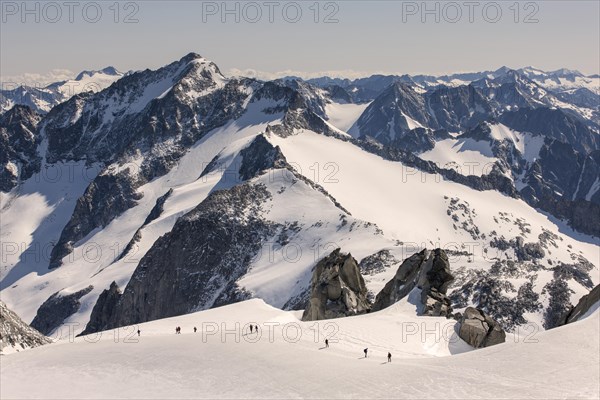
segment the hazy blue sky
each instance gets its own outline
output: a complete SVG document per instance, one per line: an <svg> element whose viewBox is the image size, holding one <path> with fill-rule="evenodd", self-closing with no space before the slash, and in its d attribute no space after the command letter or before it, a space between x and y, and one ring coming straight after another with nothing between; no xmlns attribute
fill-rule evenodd
<svg viewBox="0 0 600 400"><path fill-rule="evenodd" d="M468 7L464 1L437 3L439 23L435 22L436 14L422 15L422 2L382 1L351 1L319 2L319 22L315 23L314 1L274 2L273 22L269 22L269 8L263 0L244 7L244 2L238 2L240 23L235 22L236 13L225 15L227 21L221 22L223 2L173 2L151 1L120 2L116 24L114 2L80 2L73 10L71 23L68 9L61 0L51 4L31 2L27 5L32 12L24 15L21 1L2 1L0 74L4 79L29 73L28 77L46 77L51 72L57 76L112 65L121 70L157 68L194 51L214 61L226 74L238 70L250 73L256 70L262 77L284 73L313 74L328 72L332 74L363 75L376 72L441 74L450 72L494 69L504 65L515 67L531 65L544 69L571 68L590 74L599 74L600 54L599 1L543 1L518 3L518 22L515 22L515 0L491 2L474 2L471 23ZM335 10L336 23L324 23L325 16ZM296 18L296 5L300 6L303 14L296 23L288 22ZM525 23L525 18L532 13L539 22ZM125 17L131 13L138 22L124 23ZM436 2L428 2L427 7L435 10ZM261 9L262 16L257 18L256 5ZM501 18L496 15L498 5L502 12ZM235 10L235 1L226 5ZM97 18L97 3L102 12ZM61 15L57 14L58 3Z"/></svg>

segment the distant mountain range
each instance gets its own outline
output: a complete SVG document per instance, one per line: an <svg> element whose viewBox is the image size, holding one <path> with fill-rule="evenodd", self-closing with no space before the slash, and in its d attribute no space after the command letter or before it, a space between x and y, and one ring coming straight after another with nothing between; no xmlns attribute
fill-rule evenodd
<svg viewBox="0 0 600 400"><path fill-rule="evenodd" d="M42 334L50 335L69 321L90 332L198 311L258 296L279 309L302 309L315 298L310 281L315 264L340 247L363 276L360 301L366 304L393 276L403 260L424 249L445 248L454 279L444 298L456 311L478 306L509 331L529 322L548 328L557 326L573 305L599 281L600 195L600 147L598 117L598 78L564 70L545 72L529 68L444 76L376 76L354 80L322 78L307 81L291 78L269 81L225 76L214 62L192 53L161 68L122 74L113 68L82 72L76 79L40 89L22 88L2 92L3 111L0 118L0 200L3 255L0 267L1 300ZM75 82L93 90L65 92Z"/></svg>
<svg viewBox="0 0 600 400"><path fill-rule="evenodd" d="M18 83L6 82L2 82L2 90L0 90L0 111L4 112L16 105L26 105L38 113L47 113L55 106L67 100L77 94L87 92L98 92L104 89L125 75L124 73L120 72L113 67L107 67L100 70L83 71L77 75L74 79L56 82L41 87L22 85Z"/></svg>

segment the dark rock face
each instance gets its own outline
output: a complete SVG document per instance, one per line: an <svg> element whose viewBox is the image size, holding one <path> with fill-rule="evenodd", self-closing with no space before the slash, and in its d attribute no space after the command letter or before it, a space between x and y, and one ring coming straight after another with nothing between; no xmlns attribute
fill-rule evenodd
<svg viewBox="0 0 600 400"><path fill-rule="evenodd" d="M427 125L435 129L444 129L455 131L474 126L488 118L492 114L492 110L486 98L472 85L453 87L440 86L433 91L426 94L428 108L432 111L435 122L435 125Z"/></svg>
<svg viewBox="0 0 600 400"><path fill-rule="evenodd" d="M391 141L402 136L404 132L410 131L408 117L425 125L429 115L425 111L425 100L421 94L415 91L411 85L400 83L392 85L384 91L369 105L365 111L357 121L357 125L362 135L368 135L376 139L382 143L387 144Z"/></svg>
<svg viewBox="0 0 600 400"><path fill-rule="evenodd" d="M82 197L78 199L71 218L63 230L59 240L51 252L49 268L55 268L60 266L64 257L72 252L74 243L82 239L96 228L107 226L111 221L136 204L141 197L134 189L139 184L134 182L126 171L115 175L107 174L99 175L88 187Z"/></svg>
<svg viewBox="0 0 600 400"><path fill-rule="evenodd" d="M164 210L164 205L173 192L173 189L171 188L162 196L157 199L155 204L151 211L146 218L144 222L140 228L138 228L132 238L127 245L120 255L119 260L126 256L136 245L142 237L141 230L153 221L160 217L160 216Z"/></svg>
<svg viewBox="0 0 600 400"><path fill-rule="evenodd" d="M541 187L541 191L535 192L530 186L522 190L523 198L532 206L547 212L558 218L567 220L569 225L574 229L580 232L595 236L600 238L600 219L596 218L589 218L590 215L600 215L600 204L594 203L584 200L579 199L574 201L556 196L555 192L548 187Z"/></svg>
<svg viewBox="0 0 600 400"><path fill-rule="evenodd" d="M179 60L155 71L145 70L125 76L103 91L92 95L78 95L52 109L48 114L44 123L49 143L47 158L50 163L63 159L72 160L85 159L89 162L111 163L126 155L133 155L140 150L151 155L140 167L142 175L149 180L169 170L183 154L186 148L197 141L207 132L242 114L244 101L248 96L244 89L253 84L253 80L231 80L221 86L216 82L225 80L217 66L202 59L199 55L191 53ZM150 86L164 87L165 95L148 101L144 91ZM206 94L196 99L190 96L190 92Z"/></svg>
<svg viewBox="0 0 600 400"><path fill-rule="evenodd" d="M486 77L471 83L475 86L489 99L491 104L496 111L520 109L521 108L534 108L553 105L554 96L524 75L514 70L507 70L505 73L492 79Z"/></svg>
<svg viewBox="0 0 600 400"><path fill-rule="evenodd" d="M564 325L566 318L570 312L572 307L570 300L571 295L573 291L564 279L556 279L556 278L544 286L542 293L547 294L550 298L548 307L544 311L544 320L543 325L545 329L551 329L560 325Z"/></svg>
<svg viewBox="0 0 600 400"><path fill-rule="evenodd" d="M421 289L421 300L422 306L419 311L421 315L434 316L449 316L452 310L450 301L446 296L447 288L454 279L450 271L450 266L446 252L440 248L432 251L425 249L420 252L414 254L403 262L394 276L377 295L372 310L377 311L388 307L407 296L415 287Z"/></svg>
<svg viewBox="0 0 600 400"><path fill-rule="evenodd" d="M556 192L560 194L560 198L571 200L586 200L600 205L600 190L592 192L597 178L600 174L600 150L593 151L588 154L577 152L570 144L561 142L557 140L547 139L545 144L540 150L539 157L526 173L525 179L534 195L529 197L541 198L550 193Z"/></svg>
<svg viewBox="0 0 600 400"><path fill-rule="evenodd" d="M600 302L600 285L598 285L591 290L589 294L585 295L581 298L576 306L572 308L565 318L565 323L570 323L578 321L584 315L594 306Z"/></svg>
<svg viewBox="0 0 600 400"><path fill-rule="evenodd" d="M337 86L343 88L351 97L354 102L359 103L372 101L387 88L391 85L397 82L414 83L410 77L406 76L382 75L371 75L373 76L352 80L341 78L332 78L326 77L311 79L307 80L312 84L327 89L332 86Z"/></svg>
<svg viewBox="0 0 600 400"><path fill-rule="evenodd" d="M566 219L571 227L581 232L597 236L600 232L600 220L596 219L584 218L585 213L599 213L600 191L597 186L597 179L600 174L600 150L594 150L588 154L576 150L572 144L546 136L544 142L535 161L531 162L525 159L512 142L507 140L500 142L492 138L490 132L490 124L496 123L492 121L483 123L459 136L481 141L489 141L494 154L500 161L494 165L492 173L496 174L499 169L516 177L522 176L521 181L526 185L520 189L518 196L523 198L532 207L539 208L561 219Z"/></svg>
<svg viewBox="0 0 600 400"><path fill-rule="evenodd" d="M92 328L103 330L187 313L229 303L247 298L248 294L234 283L245 274L252 259L261 249L264 242L275 234L278 226L263 219L261 207L271 196L264 186L248 183L225 190L214 192L194 209L179 219L171 231L158 239L141 260L126 288L110 316L104 315L95 320L109 322L102 326L87 326L90 333Z"/></svg>
<svg viewBox="0 0 600 400"><path fill-rule="evenodd" d="M544 328L551 329L573 321L577 319L589 309L594 303L594 299L598 296L598 289L595 288L589 273L595 268L589 261L582 257L571 264L567 264L561 263L554 268L553 275L553 280L546 284L543 289L542 293L547 294L550 298L548 306L544 311ZM573 290L569 289L569 280L574 280L579 284L591 290L590 294L583 297L575 308L570 301Z"/></svg>
<svg viewBox="0 0 600 400"><path fill-rule="evenodd" d="M155 204L151 211L145 220L142 226L145 226L157 219L161 215L164 210L164 204L173 193L173 189L171 188L163 195L157 199Z"/></svg>
<svg viewBox="0 0 600 400"><path fill-rule="evenodd" d="M600 100L600 95L586 88L580 88L573 90L569 90L556 93L557 98L561 100L578 106L597 110L599 108Z"/></svg>
<svg viewBox="0 0 600 400"><path fill-rule="evenodd" d="M584 233L600 237L600 220L596 218L588 218L589 215L597 215L600 211L600 192L597 188L597 180L600 175L600 150L596 150L587 154L576 151L571 144L547 138L544 145L540 151L540 156L528 169L525 173L524 181L527 185L521 191L521 195L526 202L532 206L543 210L561 219L566 219L572 228Z"/></svg>
<svg viewBox="0 0 600 400"><path fill-rule="evenodd" d="M39 346L50 343L49 339L33 328L25 323L18 315L10 310L4 302L0 301L0 353L5 352L8 348L12 348L17 351Z"/></svg>
<svg viewBox="0 0 600 400"><path fill-rule="evenodd" d="M336 318L369 312L370 304L367 298L367 289L356 260L349 254L342 253L337 249L316 264L311 281L311 289L308 304L302 316L302 321L309 321Z"/></svg>
<svg viewBox="0 0 600 400"><path fill-rule="evenodd" d="M412 167L424 172L435 174L440 174L443 178L469 187L479 191L488 190L496 190L510 197L519 197L519 194L514 185L512 180L508 177L495 165L490 173L481 177L472 175L466 176L461 174L454 169L440 168L433 162L423 160L414 154L394 146L384 146L375 141L366 138L352 141L364 150L370 152L390 161L399 161L408 167Z"/></svg>
<svg viewBox="0 0 600 400"><path fill-rule="evenodd" d="M247 148L243 149L240 153L243 159L239 169L240 179L243 180L247 180L259 175L269 168L287 168L287 162L285 157L278 146L274 147L269 143L263 135L258 135Z"/></svg>
<svg viewBox="0 0 600 400"><path fill-rule="evenodd" d="M273 133L282 137L290 136L297 130L307 129L330 136L343 137L340 133L324 121L326 100L323 91L308 84L295 80L289 81L278 80L264 83L253 95L251 102L267 99L276 102L278 105L262 110L266 113L284 113L282 123L266 127L266 133Z"/></svg>
<svg viewBox="0 0 600 400"><path fill-rule="evenodd" d="M514 250L516 259L520 262L527 261L532 261L544 258L545 256L545 251L540 243L536 242L525 243L523 236L519 236L507 242L503 237L499 238L494 237L490 243L491 248L497 248L501 250L505 250L512 247Z"/></svg>
<svg viewBox="0 0 600 400"><path fill-rule="evenodd" d="M87 164L96 163L106 166L116 163L123 165L140 153L144 154L141 164L124 172L115 172L108 167L92 182L78 202L72 216L50 256L50 269L60 266L63 258L71 252L73 244L97 228L102 228L135 204L139 197L135 190L145 183L168 172L186 152L188 148L210 131L242 115L249 89L261 85L252 79L227 80L222 76L217 66L192 53L169 65L154 71L147 70L127 75L100 93L77 95L53 108L42 121L48 140L46 158L49 163L67 160L86 160ZM164 87L165 94L149 101L145 92L148 87ZM189 93L203 93L195 97Z"/></svg>
<svg viewBox="0 0 600 400"><path fill-rule="evenodd" d="M402 137L410 130L411 120L415 121L425 127L432 129L444 129L452 131L458 131L474 126L488 117L492 112L487 100L472 85L456 87L439 86L425 93L417 92L412 84L397 82L385 89L369 106L357 121L357 125L362 135L369 135L385 145Z"/></svg>
<svg viewBox="0 0 600 400"><path fill-rule="evenodd" d="M385 271L389 267L400 262L391 254L389 250L382 250L364 258L360 262L359 267L361 274L366 275L373 275Z"/></svg>
<svg viewBox="0 0 600 400"><path fill-rule="evenodd" d="M108 289L105 289L100 295L91 313L90 320L80 335L80 336L101 331L108 325L108 319L113 313L122 293L117 284L113 281Z"/></svg>
<svg viewBox="0 0 600 400"><path fill-rule="evenodd" d="M510 111L503 113L499 119L502 123L515 130L522 132L530 132L536 134L540 134L552 138L557 139L562 142L571 144L575 149L581 152L586 153L600 148L600 144L597 133L593 132L583 121L576 117L568 114L564 111L559 109L541 108L530 109L526 108L515 111Z"/></svg>
<svg viewBox="0 0 600 400"><path fill-rule="evenodd" d="M339 103L353 103L352 96L342 87L338 85L332 85L324 88L328 93L329 97Z"/></svg>
<svg viewBox="0 0 600 400"><path fill-rule="evenodd" d="M416 128L406 132L403 136L394 140L391 145L413 153L421 153L433 149L435 146L436 136L432 130L424 128Z"/></svg>
<svg viewBox="0 0 600 400"><path fill-rule="evenodd" d="M18 183L31 177L34 173L39 171L41 164L41 158L37 151L37 147L40 141L40 136L37 134L36 129L41 117L26 106L16 106L5 113L0 115L0 191L8 192L15 187Z"/></svg>
<svg viewBox="0 0 600 400"><path fill-rule="evenodd" d="M450 301L446 294L449 286L454 279L450 271L449 261L446 252L440 249L434 249L432 255L431 268L428 261L425 265L422 273L425 273L425 277L421 276L417 284L421 289L421 300L423 308L420 314L430 316L449 316L452 310Z"/></svg>
<svg viewBox="0 0 600 400"><path fill-rule="evenodd" d="M468 307L463 314L460 321L459 337L475 348L489 347L497 344L505 342L506 334L500 325L494 320L488 316L481 310L472 307Z"/></svg>
<svg viewBox="0 0 600 400"><path fill-rule="evenodd" d="M46 335L50 334L62 324L64 320L79 310L81 305L79 300L88 293L92 291L93 287L91 285L86 288L74 293L62 296L58 291L48 298L39 308L35 317L31 323L31 326Z"/></svg>

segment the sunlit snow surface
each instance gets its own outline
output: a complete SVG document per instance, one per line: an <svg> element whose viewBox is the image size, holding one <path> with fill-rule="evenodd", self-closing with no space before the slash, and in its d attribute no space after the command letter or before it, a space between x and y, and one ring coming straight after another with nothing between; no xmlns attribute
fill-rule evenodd
<svg viewBox="0 0 600 400"><path fill-rule="evenodd" d="M596 398L600 395L599 374L598 312L579 322L549 331L529 333L520 337L509 335L505 344L460 354L470 348L452 333L453 322L444 318L416 317L413 305L406 299L385 310L361 316L334 320L303 323L297 319L298 313L286 312L270 307L260 300L253 300L207 311L156 321L125 329L60 342L0 358L0 395L3 399L20 398L259 398L263 399L288 398L411 398ZM249 333L247 323L260 325L260 334ZM175 326L182 326L182 335L174 335ZM324 348L324 337L329 337L330 347ZM392 363L387 363L387 351L392 352ZM363 348L369 348L369 357L364 359ZM135 333L138 328L142 331L139 339Z"/></svg>

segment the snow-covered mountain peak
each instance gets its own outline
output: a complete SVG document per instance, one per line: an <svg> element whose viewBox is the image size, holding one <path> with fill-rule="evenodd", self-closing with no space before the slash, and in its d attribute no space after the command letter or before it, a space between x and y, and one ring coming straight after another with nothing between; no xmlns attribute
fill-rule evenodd
<svg viewBox="0 0 600 400"><path fill-rule="evenodd" d="M574 70L565 68L561 68L554 71L552 71L548 72L549 75L562 76L566 77L571 76L580 77L584 77L584 75L580 72L578 70Z"/></svg>
<svg viewBox="0 0 600 400"><path fill-rule="evenodd" d="M162 310L145 310L143 319L157 318L257 296L278 307L302 307L314 259L308 248L320 240L332 242L360 259L387 249L402 260L410 249L404 243L416 243L419 248L473 242L497 256L497 261L476 250L460 252L469 257L452 265L463 268L453 298L461 305L492 306L492 301L511 303L520 290L529 291L526 280L538 280L533 290L539 295L529 316L524 308L506 317L506 327L542 320L549 303L563 294L549 282L572 289L576 301L597 279L597 266L573 256L592 258L595 242L529 206L545 203L530 199L528 204L514 198L527 183L531 199L549 188L565 198L590 199L596 194L596 159L558 148L546 136L572 143L590 137L582 123L570 132L576 118L545 106L530 108L530 88L543 89L520 72L506 68L492 92L471 84L445 84L441 78L427 86L407 76L357 80L353 86L366 97L378 93L370 103L353 96L344 103L335 101L331 90L295 78L266 82L245 78L226 78L215 64L193 52L161 68L130 73L98 93L84 92L53 108L36 128L19 130L7 127L8 137L23 137L28 145L12 149L5 158L11 161L1 226L31 248L47 246L50 260L12 257L1 282L8 304L29 320L39 313L38 324L63 304L74 304L70 319L84 324L92 319L90 310L113 281L129 300L116 309L115 325L133 322L128 310L149 291L147 271L170 271L163 283L176 288L180 276L171 273L181 266L189 267L189 277L204 274L188 292L205 294L195 303L183 292L181 308L170 307L163 294L179 299L180 294L157 288L153 301L166 307ZM501 278L504 285L510 276L499 269L515 265L523 270L517 282L486 304L469 295L472 288ZM89 181L41 186L39 175L49 168L61 168L67 163L91 171ZM284 256L253 261L263 243L283 248L291 242L307 250L291 271ZM105 250L101 260L89 264L85 250L94 242ZM212 267L196 250L200 248L216 248ZM372 290L378 290L387 274L366 281ZM450 82L469 81L475 73L444 77ZM40 215L23 222L22 209L36 210ZM552 127L564 122L554 134L542 123L553 117ZM551 309L548 325L564 310ZM561 276L574 270L581 282ZM139 265L134 286L126 286ZM589 139L586 148L597 149L596 141ZM340 94L349 93L353 87L339 87ZM24 111L18 121L33 120ZM56 318L48 332L64 322ZM493 311L498 319L509 308ZM415 170L415 177L405 177L407 169ZM563 162L552 159L564 155L571 157ZM117 240L121 247L107 251ZM593 223L583 227L595 233ZM559 174L561 179L541 182ZM394 272L383 266L382 275ZM223 240L212 241L219 231ZM125 265L134 255L137 262Z"/></svg>
<svg viewBox="0 0 600 400"><path fill-rule="evenodd" d="M119 71L113 66L109 66L99 70L85 70L79 73L74 80L79 81L83 80L87 77L92 77L95 75L108 75L122 77L123 73Z"/></svg>

